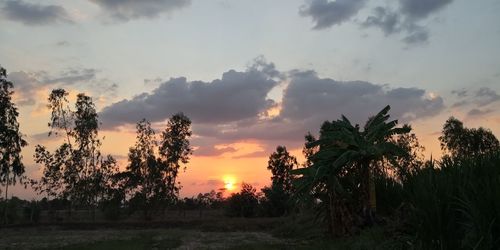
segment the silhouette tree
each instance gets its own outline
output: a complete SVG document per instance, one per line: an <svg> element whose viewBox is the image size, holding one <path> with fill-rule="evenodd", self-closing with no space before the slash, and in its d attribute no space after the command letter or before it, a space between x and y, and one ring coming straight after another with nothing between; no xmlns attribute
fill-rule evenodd
<svg viewBox="0 0 500 250"><path fill-rule="evenodd" d="M292 180L292 176L290 172L293 169L298 165L295 157L289 154L285 146L278 146L275 153L274 151L269 158L267 169L273 173L271 178L272 182L271 187L266 187L261 190L265 196L263 203L263 207L264 207L269 216L280 216L288 212L290 207L289 200L290 197L293 192Z"/></svg>
<svg viewBox="0 0 500 250"><path fill-rule="evenodd" d="M134 203L139 203L143 210L145 218L149 218L149 209L157 196L160 195L159 191L166 192L166 183L159 181L161 178L159 166L155 154L154 149L157 145L157 142L155 138L155 133L149 122L144 119L136 124L137 133L135 145L129 149L128 159L129 163L127 169L129 176L128 188L132 194Z"/></svg>
<svg viewBox="0 0 500 250"><path fill-rule="evenodd" d="M500 145L498 140L489 129L485 129L481 127L477 129L473 128L466 128L461 121L451 116L445 123L443 127L442 134L439 138L442 150L449 153L452 158L482 155L493 152L498 152L500 149Z"/></svg>
<svg viewBox="0 0 500 250"><path fill-rule="evenodd" d="M256 215L258 204L259 197L257 193L255 188L249 184L246 183L242 183L242 188L240 192L232 194L227 200L228 203L226 209L226 214L231 217L253 217Z"/></svg>
<svg viewBox="0 0 500 250"><path fill-rule="evenodd" d="M392 137L390 141L402 149L407 153L404 154L396 155L392 161L387 162L387 166L383 169L387 172L383 173L386 177L395 177L401 181L406 178L409 174L413 174L415 173L424 166L424 157L423 153L425 149L420 143L415 133L403 133ZM411 126L407 125L403 125L406 127L411 131Z"/></svg>
<svg viewBox="0 0 500 250"><path fill-rule="evenodd" d="M184 171L186 168L185 164L189 163L189 157L192 153L189 140L192 134L191 127L191 122L189 118L182 113L177 113L170 118L165 129L162 133L159 149L161 172L163 182L167 183L167 199L172 201L178 198L180 187L180 183L177 182L177 178L181 164L184 164Z"/></svg>
<svg viewBox="0 0 500 250"><path fill-rule="evenodd" d="M100 151L101 141L98 136L99 123L95 105L90 97L83 94L78 94L74 112L70 107L67 99L68 93L63 89L55 89L50 93L48 106L51 110L51 118L49 135L63 133L65 140L54 153L50 153L44 146L37 145L35 152L35 161L43 165L43 176L38 182L34 182L35 188L40 192L45 192L49 197L59 195L70 200L71 207L75 202L92 208L93 215L95 219L95 210L100 199L104 198L111 176L118 171L115 158L109 156L103 157Z"/></svg>
<svg viewBox="0 0 500 250"><path fill-rule="evenodd" d="M311 157L312 165L308 167L295 170L292 172L300 176L296 183L305 196L316 195L325 205L325 210L330 230L333 236L353 233L354 219L350 213L352 204L346 202L353 197L359 197L359 205L364 218L364 224L371 224L373 220L373 214L376 209L376 196L373 173L378 171L379 164L375 164L385 158L392 160L398 155L405 155L405 151L389 139L393 136L408 133L410 128L406 126L397 129L397 120L388 122L390 106L386 106L382 111L369 119L361 131L359 125L353 125L344 115L340 120L324 123L320 129L320 139L308 144L309 148L318 147L317 152ZM357 194L352 197L348 194Z"/></svg>
<svg viewBox="0 0 500 250"><path fill-rule="evenodd" d="M16 106L12 101L12 96L14 92L11 90L13 87L13 83L7 80L7 73L4 68L0 67L0 182L5 185L5 202L7 202L8 196L8 189L11 184L15 185L18 178L22 180L24 176L25 168L22 162L21 149L27 145L27 144L19 130L19 124L17 120L19 113ZM7 209L5 209L5 223L7 223Z"/></svg>
<svg viewBox="0 0 500 250"><path fill-rule="evenodd" d="M187 164L192 150L190 146L189 139L192 133L190 128L191 120L181 112L172 116L169 120L165 129L162 133L160 142L156 141L155 133L149 122L144 119L137 124L137 140L135 145L129 151L129 163L126 174L128 177L127 186L133 196L132 203L141 205L145 214L145 218L149 218L149 210L154 207L162 203L173 202L177 200L181 184L177 182L177 178L181 164ZM158 158L155 153L155 149L158 145Z"/></svg>
<svg viewBox="0 0 500 250"><path fill-rule="evenodd" d="M305 136L304 138L305 140L304 146L302 152L306 160L303 166L306 167L308 167L312 165L312 157L317 151L317 147L309 147L309 143L310 144L317 140L316 139L309 131Z"/></svg>

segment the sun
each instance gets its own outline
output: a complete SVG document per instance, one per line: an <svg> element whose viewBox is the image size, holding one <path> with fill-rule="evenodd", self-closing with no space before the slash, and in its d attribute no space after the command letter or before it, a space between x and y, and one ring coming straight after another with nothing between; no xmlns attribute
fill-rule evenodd
<svg viewBox="0 0 500 250"><path fill-rule="evenodd" d="M227 191L234 191L236 187L235 184L236 180L234 176L228 175L226 175L223 177L224 187Z"/></svg>

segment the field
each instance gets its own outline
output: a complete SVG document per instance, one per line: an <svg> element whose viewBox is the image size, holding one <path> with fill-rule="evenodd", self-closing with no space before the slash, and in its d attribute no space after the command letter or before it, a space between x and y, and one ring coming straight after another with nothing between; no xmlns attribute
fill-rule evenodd
<svg viewBox="0 0 500 250"><path fill-rule="evenodd" d="M152 221L146 222L137 220L121 222L76 222L27 224L19 224L0 229L0 249L65 249L69 250L78 249L237 249L241 250L248 249L364 249L379 245L383 237L383 231L379 228L364 232L359 236L346 239L329 240L325 238L323 232L317 223L307 218L284 217L280 218L230 218L219 216L199 217L193 212L185 217L171 218L161 221ZM211 212L218 214L217 210Z"/></svg>

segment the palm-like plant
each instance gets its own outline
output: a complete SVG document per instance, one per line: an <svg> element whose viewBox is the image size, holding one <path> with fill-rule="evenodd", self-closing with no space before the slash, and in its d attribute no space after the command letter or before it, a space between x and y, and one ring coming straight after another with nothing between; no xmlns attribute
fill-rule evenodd
<svg viewBox="0 0 500 250"><path fill-rule="evenodd" d="M330 229L334 236L352 233L352 229L355 223L353 212L354 207L360 208L365 216L364 223L372 223L372 216L376 209L376 195L373 174L378 167L377 163L384 159L395 162L394 157L400 155L405 155L405 151L389 140L392 136L410 132L410 126L397 127L397 120L389 121L388 113L390 106L386 107L368 120L362 132L358 124L354 125L344 116L337 121L325 122L321 128L319 139L308 144L309 148L318 147L317 152L311 156L311 166L293 171L295 175L300 175L296 183L302 194L315 196L327 204L326 211Z"/></svg>

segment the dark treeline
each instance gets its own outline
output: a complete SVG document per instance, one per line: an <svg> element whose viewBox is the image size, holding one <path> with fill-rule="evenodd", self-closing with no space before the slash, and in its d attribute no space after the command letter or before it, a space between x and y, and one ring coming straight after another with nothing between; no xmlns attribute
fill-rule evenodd
<svg viewBox="0 0 500 250"><path fill-rule="evenodd" d="M384 235L377 243L385 249L500 249L500 143L490 130L483 128L467 128L458 119L451 117L445 122L439 139L443 153L443 158L424 160L423 149L409 124L398 125L398 120L390 120L389 105L372 117L362 126L352 123L344 116L337 120L325 121L319 129L318 138L309 133L305 137L303 152L306 160L300 165L284 146L279 146L269 157L267 168L272 174L270 185L259 190L244 182L240 191L226 198L221 191L214 191L180 199L179 192L182 186L178 180L179 173L185 170L193 151L189 140L192 134L190 118L181 113L173 114L158 135L147 120L137 122L136 142L129 150L127 167L121 172L116 161L111 155L101 155L98 116L92 99L84 94L79 94L73 108L67 99L68 93L62 89L53 90L48 99L51 112L49 136L59 135L63 142L52 152L42 145L36 145L35 160L43 169L43 176L37 180L27 180L20 152L27 144L19 130L18 112L12 101L12 83L6 80L6 72L1 68L0 111L0 181L6 187L1 209L3 223L22 221L37 222L41 211L46 211L50 221L75 220L72 212L86 210L94 221L98 211L108 220L125 219L138 213L143 220L160 219L166 214L177 212L185 217L186 211L196 211L201 218L208 211L220 211L227 217L285 217L288 221L283 230L288 234L307 231L302 217L314 223L313 227L323 229L331 237L353 237L373 228L383 228ZM18 181L33 188L45 198L39 201L23 201L16 198L8 199L8 187Z"/></svg>

